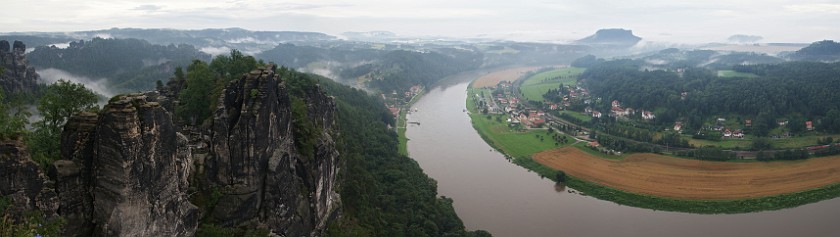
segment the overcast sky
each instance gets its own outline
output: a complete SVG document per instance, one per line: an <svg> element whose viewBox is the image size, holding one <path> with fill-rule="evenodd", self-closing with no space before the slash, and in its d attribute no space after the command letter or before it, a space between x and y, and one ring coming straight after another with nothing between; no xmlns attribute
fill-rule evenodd
<svg viewBox="0 0 840 237"><path fill-rule="evenodd" d="M681 42L723 42L733 33L764 36L763 42L811 42L824 39L840 40L840 0L708 0L689 3L676 0L656 0L636 1L620 0L592 1L570 0L551 1L543 0L495 0L475 1L453 0L379 0L357 1L307 0L207 1L185 0L170 1L138 0L9 1L3 0L0 32L25 31L75 31L105 29L114 27L195 29L239 27L251 30L314 31L337 35L342 32L384 30L407 36L489 37L519 40L550 41L568 41L587 36L602 28L623 28L633 30L636 35L652 41Z"/></svg>

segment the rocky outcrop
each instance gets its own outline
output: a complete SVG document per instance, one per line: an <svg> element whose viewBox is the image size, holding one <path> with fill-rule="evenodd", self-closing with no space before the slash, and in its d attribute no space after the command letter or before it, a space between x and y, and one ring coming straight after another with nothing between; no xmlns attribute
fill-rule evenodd
<svg viewBox="0 0 840 237"><path fill-rule="evenodd" d="M209 215L212 219L217 220L225 226L235 226L255 223L269 228L272 232L288 236L316 236L321 234L327 223L339 206L339 199L335 185L338 168L337 153L332 137L335 102L318 90L312 91L306 97L309 120L317 122L318 138L310 157L302 155L296 146L293 128L292 104L284 83L271 67L253 71L227 86L220 98L213 120L211 145L212 155L206 162L206 176L209 186L223 194Z"/></svg>
<svg viewBox="0 0 840 237"><path fill-rule="evenodd" d="M64 236L191 236L195 234L199 219L225 227L265 228L280 236L321 236L330 222L337 216L340 204L336 185L341 164L334 139L336 102L313 84L292 98L274 66L255 70L230 84L222 92L209 128L191 127L180 133L172 121L172 115L160 103L177 104L177 94L170 91L123 95L114 98L98 113L80 113L68 121L61 136L61 158L49 167L49 180L30 158L20 142L0 144L0 190L4 196L11 196L15 205L61 216L65 220ZM201 211L189 201L190 196L202 207ZM300 121L306 121L304 129L298 125ZM202 196L213 196L200 202ZM304 146L300 139L307 139Z"/></svg>
<svg viewBox="0 0 840 237"><path fill-rule="evenodd" d="M588 45L608 47L630 47L638 43L642 38L638 37L633 34L631 30L619 29L599 29L595 34L576 41L574 42L578 44Z"/></svg>
<svg viewBox="0 0 840 237"><path fill-rule="evenodd" d="M95 235L112 236L190 236L194 234L198 220L198 209L188 201L189 173L192 165L188 155L178 154L179 144L186 146L185 141L179 139L169 113L150 97L142 93L116 97L106 106L97 118L91 114L82 114L69 122L62 136L62 160L54 163L55 175L58 183L61 208L60 214L68 219L67 235L87 235L88 230Z"/></svg>
<svg viewBox="0 0 840 237"><path fill-rule="evenodd" d="M53 186L55 185L44 174L37 163L32 160L23 143L18 140L13 140L9 141L0 141L0 196L10 199L12 204L7 211L15 218L20 218L23 213L30 211L40 211L46 216L51 218L55 216L56 211L58 207L57 197Z"/></svg>
<svg viewBox="0 0 840 237"><path fill-rule="evenodd" d="M9 95L17 93L28 93L32 92L36 85L39 75L35 72L35 68L29 65L29 64L25 57L26 47L24 43L20 41L15 41L11 47L8 41L0 40L0 66L4 72L0 74L0 88L2 86L4 95Z"/></svg>

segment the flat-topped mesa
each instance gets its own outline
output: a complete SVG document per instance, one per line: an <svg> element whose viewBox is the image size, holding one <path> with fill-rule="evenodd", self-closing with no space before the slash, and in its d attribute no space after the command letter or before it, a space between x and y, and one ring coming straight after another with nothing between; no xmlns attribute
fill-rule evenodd
<svg viewBox="0 0 840 237"><path fill-rule="evenodd" d="M97 116L92 114L80 114L69 121L62 136L63 146L71 146L62 150L62 160L53 165L60 188L61 208L67 207L68 223L77 224L65 230L65 234L82 236L88 234L110 236L192 236L197 226L198 209L188 201L187 190L189 186L188 179L191 166L190 157L178 154L178 144L183 144L177 135L170 114L157 103L148 99L155 97L144 94L117 95ZM95 126L90 126L95 117Z"/></svg>
<svg viewBox="0 0 840 237"><path fill-rule="evenodd" d="M235 226L256 222L268 227L270 231L288 236L316 236L321 235L328 221L338 208L339 199L335 187L337 171L340 165L337 161L338 154L331 136L335 103L319 90L303 99L309 111L309 119L313 121L324 121L316 124L318 130L322 132L317 139L313 159L302 156L295 146L294 130L291 100L285 83L275 71L277 66L270 65L247 73L238 80L232 82L224 89L213 117L211 150L212 156L206 160L206 179L223 194L210 214L213 219L223 220L223 226Z"/></svg>

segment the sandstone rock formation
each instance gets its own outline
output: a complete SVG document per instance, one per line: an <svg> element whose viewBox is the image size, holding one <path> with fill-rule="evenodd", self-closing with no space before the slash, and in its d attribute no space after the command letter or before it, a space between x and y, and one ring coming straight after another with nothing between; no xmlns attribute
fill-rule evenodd
<svg viewBox="0 0 840 237"><path fill-rule="evenodd" d="M53 184L44 174L37 163L32 160L23 143L17 140L0 141L0 195L10 199L13 204L10 211L16 218L24 212L38 210L49 217L53 217L58 209L58 199L54 190Z"/></svg>
<svg viewBox="0 0 840 237"><path fill-rule="evenodd" d="M8 41L0 40L0 66L4 72L0 74L0 86L4 89L3 93L7 96L16 93L28 93L32 91L36 85L39 75L35 71L34 67L30 66L25 57L26 45L20 41L16 41L15 40L11 48Z"/></svg>
<svg viewBox="0 0 840 237"><path fill-rule="evenodd" d="M340 204L336 188L338 165L338 154L332 139L335 102L318 90L308 94L306 99L309 119L317 122L319 134L313 157L302 156L296 147L293 133L291 101L283 82L273 66L254 71L227 86L219 100L218 106L213 118L211 156L207 161L205 177L212 186L223 194L209 217L221 221L226 226L234 226L249 223L261 223L273 232L291 236L318 236Z"/></svg>
<svg viewBox="0 0 840 237"><path fill-rule="evenodd" d="M62 217L65 222L64 236L194 236L200 220L224 227L264 228L279 236L321 236L330 222L337 217L340 204L337 188L338 173L342 166L333 136L339 132L334 129L336 102L316 86L308 88L294 99L290 96L285 83L275 71L275 65L255 70L230 84L223 90L209 128L184 127L180 133L169 111L160 104L177 105L177 90L115 96L99 113L80 113L68 121L61 136L61 159L49 166L49 179L30 158L20 141L0 143L0 190L4 196L11 196L15 205ZM295 119L308 121L307 146L297 144ZM213 204L201 203L201 210L189 200L202 195L216 196ZM295 115L292 108L293 100L305 105L305 115Z"/></svg>
<svg viewBox="0 0 840 237"><path fill-rule="evenodd" d="M114 236L192 236L198 224L198 209L188 201L189 173L192 166L189 156L177 154L179 141L170 114L145 94L134 94L116 97L106 106L97 118L92 114L81 114L68 123L62 136L62 160L54 163L62 210L58 213L68 219L66 234L84 236L91 232L95 235Z"/></svg>

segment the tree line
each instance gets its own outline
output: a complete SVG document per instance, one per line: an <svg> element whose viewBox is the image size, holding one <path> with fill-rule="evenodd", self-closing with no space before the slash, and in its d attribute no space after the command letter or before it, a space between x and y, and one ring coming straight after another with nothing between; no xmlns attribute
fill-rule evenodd
<svg viewBox="0 0 840 237"><path fill-rule="evenodd" d="M684 126L693 130L700 129L704 121L726 114L736 114L743 118L751 118L756 121L754 129L757 135L766 135L767 131L776 127L776 118L788 118L795 121L793 130L804 130L804 121L813 121L818 129L833 133L840 132L840 104L835 103L840 100L840 94L836 93L840 88L840 63L791 62L779 64L747 65L733 67L736 71L753 73L760 76L756 78L720 78L712 71L701 68L688 68L681 72L660 70L649 71L641 68L642 63L634 60L615 60L598 64L587 69L580 77L594 96L602 97L604 101L618 100L626 107L650 109L662 109L654 123L661 125L669 125L681 118L685 120ZM599 109L605 109L609 106L604 102Z"/></svg>

